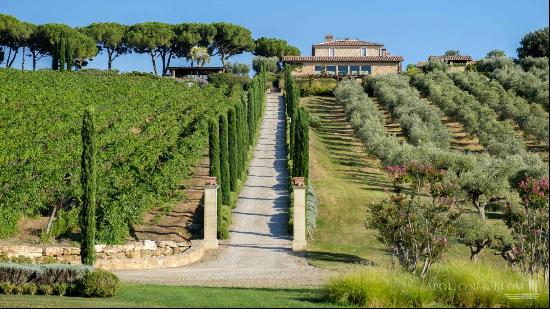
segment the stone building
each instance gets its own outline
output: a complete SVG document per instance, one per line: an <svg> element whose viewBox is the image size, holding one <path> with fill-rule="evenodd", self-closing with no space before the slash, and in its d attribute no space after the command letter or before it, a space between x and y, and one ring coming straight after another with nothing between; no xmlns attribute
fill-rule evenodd
<svg viewBox="0 0 550 309"><path fill-rule="evenodd" d="M293 71L294 76L303 76L327 74L332 75L374 75L388 73L396 73L401 71L401 65L403 57L390 55L382 44L364 41L356 39L335 39L328 34L323 42L312 45L312 56L283 56L283 63L302 65Z"/></svg>
<svg viewBox="0 0 550 309"><path fill-rule="evenodd" d="M442 56L429 56L428 61L437 60L443 61L449 65L448 71L451 72L458 72L465 71L465 69L467 65L475 63L475 61L468 55L444 55Z"/></svg>

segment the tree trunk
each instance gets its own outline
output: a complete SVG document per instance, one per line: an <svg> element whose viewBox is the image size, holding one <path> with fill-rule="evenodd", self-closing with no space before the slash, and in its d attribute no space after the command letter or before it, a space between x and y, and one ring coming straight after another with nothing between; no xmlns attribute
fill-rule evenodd
<svg viewBox="0 0 550 309"><path fill-rule="evenodd" d="M11 57L12 50L13 49L9 48L9 52L7 57L6 59L6 63L5 67L8 68L9 66L10 59Z"/></svg>
<svg viewBox="0 0 550 309"><path fill-rule="evenodd" d="M12 59L11 59L10 63L8 67L10 68L12 67L18 53L19 49L17 49L19 48L15 49L15 52Z"/></svg>
<svg viewBox="0 0 550 309"><path fill-rule="evenodd" d="M56 214L58 206L56 205L55 205L49 220L47 225L46 230L45 232L48 237L50 236L51 228L53 223L55 219Z"/></svg>
<svg viewBox="0 0 550 309"><path fill-rule="evenodd" d="M32 70L35 71L36 69L37 58L36 51L33 51L32 54Z"/></svg>
<svg viewBox="0 0 550 309"><path fill-rule="evenodd" d="M112 67L112 63L113 59L112 58L112 52L110 51L108 51L108 70L110 71Z"/></svg>
<svg viewBox="0 0 550 309"><path fill-rule="evenodd" d="M480 200L479 202L479 197L475 197L473 200L473 203L476 209L477 210L481 220L484 221L485 221L486 217L485 210L485 205L481 205Z"/></svg>
<svg viewBox="0 0 550 309"><path fill-rule="evenodd" d="M24 70L25 70L25 58L26 46L23 47L22 58L22 65L21 69Z"/></svg>
<svg viewBox="0 0 550 309"><path fill-rule="evenodd" d="M155 55L154 53L150 53L153 67L153 71L155 75L157 75L157 71L156 64Z"/></svg>
<svg viewBox="0 0 550 309"><path fill-rule="evenodd" d="M429 269L430 264L429 263L429 258L426 258L424 262L424 264L421 275L421 278L425 278L426 275Z"/></svg>
<svg viewBox="0 0 550 309"><path fill-rule="evenodd" d="M223 52L220 53L221 57L222 66L223 68L223 72L225 72L225 53Z"/></svg>

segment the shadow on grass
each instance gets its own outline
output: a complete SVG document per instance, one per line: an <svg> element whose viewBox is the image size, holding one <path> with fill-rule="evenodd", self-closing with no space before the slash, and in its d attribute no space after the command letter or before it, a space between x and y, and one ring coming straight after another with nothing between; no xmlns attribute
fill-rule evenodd
<svg viewBox="0 0 550 309"><path fill-rule="evenodd" d="M371 266L375 265L373 262L355 255L342 253L328 252L312 251L308 251L305 256L309 259L319 260L321 261L339 263L351 264Z"/></svg>

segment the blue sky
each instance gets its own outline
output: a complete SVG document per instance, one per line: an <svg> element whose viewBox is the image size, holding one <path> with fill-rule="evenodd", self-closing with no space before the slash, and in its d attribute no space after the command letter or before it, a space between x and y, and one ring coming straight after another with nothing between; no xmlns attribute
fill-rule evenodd
<svg viewBox="0 0 550 309"><path fill-rule="evenodd" d="M519 41L524 34L548 25L548 0L500 1L484 1L464 0L459 1L413 0L374 1L366 0L332 0L303 1L293 0L261 1L244 0L234 1L210 0L195 1L157 0L96 0L88 1L72 0L0 0L0 13L10 14L22 20L35 23L65 23L76 27L99 21L114 21L127 24L149 21L160 21L168 23L225 21L242 25L250 29L255 38L263 36L282 38L301 49L303 55L310 55L312 43L322 41L326 33L341 38L348 37L383 43L391 54L404 56L406 64L424 60L430 55L440 54L449 49L457 49L476 58L482 57L491 49L503 49L509 56L515 56ZM128 55L117 58L114 63L114 68L126 71L152 71L149 57L145 55ZM90 67L106 68L106 58L100 54L90 63ZM246 54L231 58L230 61L250 62L252 55ZM183 60L173 60L172 65L186 65ZM50 61L44 60L39 67L47 67ZM212 64L218 64L217 58Z"/></svg>

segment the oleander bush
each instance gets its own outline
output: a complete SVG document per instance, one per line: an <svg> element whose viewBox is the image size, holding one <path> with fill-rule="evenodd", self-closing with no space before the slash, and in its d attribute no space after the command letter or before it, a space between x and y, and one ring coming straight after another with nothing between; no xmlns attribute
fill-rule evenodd
<svg viewBox="0 0 550 309"><path fill-rule="evenodd" d="M98 242L112 244L124 242L129 236L133 225L140 223L145 212L153 208L172 205L182 198L181 180L190 177L191 169L202 157L208 146L207 121L209 116L222 111L241 99L242 93L239 89L191 86L168 78L103 73L38 71L34 72L2 69L0 73L0 101L2 105L0 112L0 149L0 186L5 194L0 195L0 237L4 238L15 234L17 222L21 216L51 216L55 209L60 219L52 228L53 236L61 235L76 227L81 201L80 169L82 110L91 104L97 112L97 147L98 151L97 228L96 238Z"/></svg>
<svg viewBox="0 0 550 309"><path fill-rule="evenodd" d="M473 95L481 103L488 106L497 113L500 119L509 119L513 121L527 134L548 145L549 132L548 115L540 105L531 104L511 91L507 91L497 82L475 72L466 72L464 73L452 73L450 76L457 86Z"/></svg>
<svg viewBox="0 0 550 309"><path fill-rule="evenodd" d="M372 78L364 79L366 89L371 89L374 96L378 98L380 103L391 112L393 118L397 120L406 135L409 142L414 145L425 144L431 143L440 148L449 149L452 136L449 130L444 126L440 120L443 114L439 108L429 105L426 100L422 100L419 95L418 91L410 86L410 78L404 75L390 74Z"/></svg>

